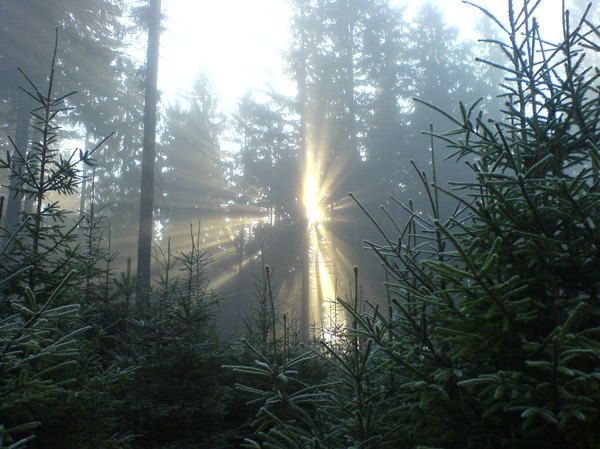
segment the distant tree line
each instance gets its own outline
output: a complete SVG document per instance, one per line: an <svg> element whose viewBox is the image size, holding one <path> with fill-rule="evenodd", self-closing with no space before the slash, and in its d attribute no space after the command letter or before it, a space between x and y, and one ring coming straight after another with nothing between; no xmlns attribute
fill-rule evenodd
<svg viewBox="0 0 600 449"><path fill-rule="evenodd" d="M375 270L369 273L368 255L359 247L372 228L347 195L350 190L367 206L376 205L393 195L398 200L413 199L416 209L423 207L423 192L410 160L420 169L427 167L429 138L420 134L432 124L439 131L448 123L412 101L414 95L451 110L459 99L485 98L491 108L496 94L496 81L472 59L482 49L458 40L457 30L449 28L431 4L425 5L413 19L387 1L292 2L294 18L288 60L290 77L296 82L298 94L293 99L274 92L265 93L269 101L257 100L257 93L248 93L227 123L219 114L208 79L199 78L182 104L161 110L157 151L155 216L161 239L171 235L175 246L184 241L189 224L201 220L206 242L229 256L217 256L215 272L228 273L222 287L235 290L241 304L251 304L252 276L260 271L258 254L263 251L285 285L293 284L297 274L306 272L305 212L302 195L308 151L317 155L318 167L313 168L327 185L321 187L321 207L327 212L328 230L337 249L349 262L330 261L339 280L347 278L353 264L364 266L364 287L374 293L379 282ZM5 27L2 87L6 93L4 121L23 147L27 140L28 96L19 94L19 66L38 82L44 78L42 46L59 26L64 49L57 66L64 75L65 91L78 91L81 95L69 97L67 105L74 108L64 124L77 130L88 149L109 133L116 133L96 155L99 164L81 190L80 209L93 199L110 216L112 244L125 256L134 256L138 213L142 139L144 66L127 54L127 43L146 29L146 6L117 1L73 6L66 2L51 7L30 1L26 7L11 1L3 5L10 26ZM7 196L6 219L16 224L20 209L30 207L21 198ZM445 166L439 157L439 179L446 180L461 177L456 165ZM220 151L223 138L237 140L240 150L232 154ZM41 22L32 36L20 33L23 21ZM289 290L291 312L300 300L298 289ZM346 294L347 282L339 286L341 294Z"/></svg>
<svg viewBox="0 0 600 449"><path fill-rule="evenodd" d="M380 448L598 448L598 303L600 154L597 17L591 7L565 14L561 42L550 44L538 34L535 2L512 3L507 21L490 16L499 29L486 47L464 43L429 3L411 20L385 0L292 1L294 20L288 62L298 95L248 93L230 118L220 114L208 80L200 77L182 103L160 108L156 160L154 275L148 308L135 308L136 277L132 259L137 227L141 168L144 66L125 52L130 38L147 30L148 5L118 1L5 2L0 5L0 16L8 18L0 30L0 119L10 139L1 141L0 169L5 189L0 228L0 448ZM330 270L336 286L333 309L337 317L326 328L303 308L322 280L317 270ZM321 224L307 215L304 195L308 172L317 182ZM225 338L220 314L244 340ZM224 139L237 140L239 152L221 150ZM84 138L81 151L72 148L71 137Z"/></svg>

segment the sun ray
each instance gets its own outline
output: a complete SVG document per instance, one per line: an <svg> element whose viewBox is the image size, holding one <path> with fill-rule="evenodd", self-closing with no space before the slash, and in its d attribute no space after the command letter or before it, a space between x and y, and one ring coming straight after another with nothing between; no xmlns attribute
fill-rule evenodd
<svg viewBox="0 0 600 449"><path fill-rule="evenodd" d="M322 147L314 150L307 149L305 153L305 160L303 182L303 203L305 210L307 241L307 251L308 289L308 315L313 322L320 327L320 334L323 338L330 339L336 334L337 330L345 324L336 307L336 299L338 287L338 270L341 266L335 235L331 232L334 216L330 195L343 172L342 167L335 165L333 170L326 170L332 165L326 163L325 158L326 151Z"/></svg>

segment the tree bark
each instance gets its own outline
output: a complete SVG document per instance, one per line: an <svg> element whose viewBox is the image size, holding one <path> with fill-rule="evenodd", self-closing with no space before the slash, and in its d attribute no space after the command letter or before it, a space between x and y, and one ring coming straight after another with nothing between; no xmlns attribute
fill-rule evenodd
<svg viewBox="0 0 600 449"><path fill-rule="evenodd" d="M15 144L20 153L24 156L27 152L30 124L30 103L27 95L23 92L17 92L18 108L15 135ZM9 190L7 197L7 202L5 218L6 218L7 229L11 232L15 230L18 226L20 221L20 214L22 209L23 195L18 189L19 181L18 177L13 175L10 179ZM16 162L19 158L17 151L13 149L12 154L12 160ZM20 171L20 166L16 168Z"/></svg>
<svg viewBox="0 0 600 449"><path fill-rule="evenodd" d="M300 52L295 67L295 75L298 93L298 110L300 118L299 143L301 150L300 169L302 174L297 187L297 192L303 192L307 166L307 153L309 149L308 126L309 104L307 67L309 55L308 44L308 38L305 31L307 8L306 2L299 2L299 19L301 23L299 40ZM297 218L299 222L298 232L300 255L299 261L301 269L300 304L301 335L306 338L310 335L310 288L309 237L307 227L306 212L302 197L299 197L299 210L301 215Z"/></svg>
<svg viewBox="0 0 600 449"><path fill-rule="evenodd" d="M138 250L137 276L136 291L136 310L142 313L148 310L150 298L151 260L153 229L155 151L158 92L157 86L158 74L159 45L161 14L161 0L149 0L149 20L145 86L144 127L142 163Z"/></svg>
<svg viewBox="0 0 600 449"><path fill-rule="evenodd" d="M88 174L87 165L83 163L81 175L82 179L80 190L80 196L79 215L83 217L85 213L85 205L88 193L87 182L87 178ZM90 147L90 133L88 128L86 128L85 138L84 145L84 152L88 152L91 148ZM90 199L91 201L91 194ZM92 182L93 185L93 179ZM93 194L93 192L90 193Z"/></svg>

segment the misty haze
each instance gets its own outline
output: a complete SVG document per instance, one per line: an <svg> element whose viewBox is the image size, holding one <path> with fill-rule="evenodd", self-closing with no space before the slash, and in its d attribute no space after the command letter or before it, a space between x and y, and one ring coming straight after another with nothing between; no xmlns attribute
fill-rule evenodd
<svg viewBox="0 0 600 449"><path fill-rule="evenodd" d="M325 449L600 448L600 8L580 0L510 0L462 2L455 0L277 0L204 2L165 0L0 0L0 449L203 448Z"/></svg>

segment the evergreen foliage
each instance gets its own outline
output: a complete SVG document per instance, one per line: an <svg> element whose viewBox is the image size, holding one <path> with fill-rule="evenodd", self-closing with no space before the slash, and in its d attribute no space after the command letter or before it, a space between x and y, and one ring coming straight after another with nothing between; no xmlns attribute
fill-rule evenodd
<svg viewBox="0 0 600 449"><path fill-rule="evenodd" d="M294 45L289 62L300 91L294 100L271 93L266 104L245 97L234 121L243 146L237 166L226 167L218 152L223 123L207 84L199 80L188 110L178 106L168 109L161 144L166 199L175 198L164 230L180 229L181 222L227 205L232 219L269 217L267 223L247 223L235 239L240 293L248 294L241 279L247 260L259 265L258 249L274 253L287 271L302 271L307 257L297 256L306 222L298 194L307 136L329 148L321 175L348 168L337 189L345 190L361 176L376 177L377 191L415 195L415 202L392 198L401 213L384 208L389 224L370 215L370 198L357 204L382 238L365 241L385 268L387 299L377 303L362 295L356 267L347 299L338 298L343 324L306 339L273 283L273 271L263 263L263 275L256 284L257 307L246 316L246 339L240 344L224 344L215 327L216 307L224 297L211 289L207 271L212 260L206 251L206 226L191 227L188 249L156 246L155 261L159 269L144 314L132 310L136 281L129 258L126 271L117 276L112 229L97 206L111 198L125 175L139 170L131 160L138 131L122 132L96 172L95 148L66 153L61 146L61 119L75 101L70 95L55 94L65 61L55 49L47 88L40 88L36 77L25 76L23 94L36 104L29 119L26 132L15 138L0 165L9 175L9 193L23 205L16 223L2 222L0 249L0 449L216 448L239 447L274 449L511 448L600 448L600 330L599 285L600 273L600 111L597 18L588 7L580 21L565 12L562 41L553 45L542 38L534 15L539 2L525 0L520 10L510 1L508 24L481 9L501 30L488 41L504 56L503 62L481 51L483 68L503 72L501 111L460 100L466 91L457 83L469 70L457 60L471 51L464 45L459 56L446 51L455 37L430 7L421 9L414 28L405 29L398 11L383 0L295 1ZM88 141L120 121L123 128L139 119L140 105L111 107L103 100L71 118L80 121L99 105L98 119L88 126ZM446 187L434 139L450 148L471 174ZM405 161L385 164L391 154L405 156L427 140L431 150L429 161L416 150L412 169L430 163L433 172L414 170L409 178ZM68 212L61 201L87 182L78 214ZM200 200L190 180L202 167L206 175ZM486 83L468 84L466 94L492 95ZM398 109L411 94L425 90L415 109ZM409 122L436 124L417 139ZM1 49L2 72L19 54ZM117 85L119 89L139 92L133 75ZM338 222L333 228L354 238L358 228ZM227 227L219 230L218 251L226 250ZM237 196L220 191L226 183L244 188ZM137 69L126 59L114 58L115 66ZM444 122L453 124L453 131L434 135ZM338 193L331 193L332 210L343 202ZM416 31L424 34L418 45L407 38ZM408 178L421 182L419 187L400 186ZM197 154L195 164L187 164L187 152ZM441 65L451 70L449 76L434 71ZM273 233L277 221L289 225ZM114 117L102 124L103 113Z"/></svg>
<svg viewBox="0 0 600 449"><path fill-rule="evenodd" d="M206 77L199 77L194 83L193 89L185 99L186 105L176 105L168 108L165 112L165 123L161 138L161 144L158 150L163 155L164 161L159 162L161 174L157 178L158 190L162 191L162 198L158 200L160 211L159 215L165 224L165 232L170 235L182 237L177 240L187 242L187 228L201 216L204 229L209 226L217 227L212 223L222 215L221 207L229 195L226 186L220 144L220 136L223 130L223 116L217 112L217 104Z"/></svg>
<svg viewBox="0 0 600 449"><path fill-rule="evenodd" d="M213 309L220 297L210 290L204 272L211 260L201 248L201 234L192 230L190 250L172 255L170 249L164 254L164 272L158 285L155 306L143 320L136 319L129 309L133 290L130 270L114 283L113 264L117 255L110 250L110 230L96 210L92 174L91 198L81 217L70 217L55 194L71 195L83 181L79 169L81 163L93 164L92 151L78 151L66 158L60 146L58 116L67 110L62 103L66 96L54 95L55 68L53 64L46 93L31 82L29 95L41 104L33 112L40 137L26 154L13 143L19 161L9 156L1 162L15 180L13 189L26 198L33 198L34 211L23 211L21 225L15 230L5 227L2 251L2 298L0 324L1 448L84 448L172 447L174 443L182 447L222 447L235 433L223 420L231 390L220 369L227 356L214 328Z"/></svg>
<svg viewBox="0 0 600 449"><path fill-rule="evenodd" d="M125 397L124 418L127 428L138 435L135 447L162 448L170 447L187 448L197 447L216 448L223 447L234 432L224 420L231 391L230 381L220 368L228 360L224 345L218 338L214 326L214 308L222 297L212 291L205 276L206 266L212 261L206 252L201 250L201 227L197 226L196 232L191 228L190 250L172 254L170 246L157 252L161 271L160 279L153 303L153 310L142 319L132 320L125 336L127 343L121 347L124 366L137 366L133 381Z"/></svg>
<svg viewBox="0 0 600 449"><path fill-rule="evenodd" d="M290 81L296 85L297 96L287 97L268 91L246 96L240 102L234 118L240 150L234 169L238 177L231 184L239 194L231 211L235 216L258 217L249 224L245 222L246 254L253 255L262 247L270 262L281 269L281 286L287 290L281 301L290 298L284 308L301 316L309 314L293 298L299 295L306 299L307 271L312 255L307 255L306 206L302 193L316 179L316 203L321 209L323 233L329 253L339 252L344 255L324 261L336 283L335 288L343 292L347 287L346 278L354 263L360 266L363 290L370 298L384 294L380 280L381 275L376 258L361 250L362 239L377 238L374 228L347 195L348 190L358 194L367 208L377 207L390 194L403 203L412 198L415 210L427 211L426 194L409 161L413 159L419 167L427 163L429 138L420 133L432 123L437 131L450 123L445 117L413 101L414 96L436 101L437 105L452 113L458 113L458 101L472 102L483 96L487 110L496 110L499 74L473 62L476 56L484 54L481 44L460 40L458 29L448 25L440 11L432 4L419 5L413 17L395 2L387 0L293 0L291 4L293 16L287 62ZM469 168L440 158L438 165L440 179L465 180L469 175ZM239 303L250 303L251 286L247 275ZM258 257L247 257L247 271L256 272L260 270ZM393 232L393 226L381 219L380 224L387 232Z"/></svg>
<svg viewBox="0 0 600 449"><path fill-rule="evenodd" d="M33 140L30 151L19 147L11 140L13 147L13 157L8 153L0 161L1 167L9 170L11 181L10 197L22 196L32 206L31 210L23 210L21 214L21 224L16 232L12 227L2 227L5 243L3 275L11 280L4 288L10 287L10 293L15 294L25 286L33 292L52 291L74 268L73 263L76 259L70 245L75 239L74 231L80 222L69 223L68 212L61 208L56 196L74 194L81 179L78 174L78 165L93 163L92 155L101 143L91 151L76 150L66 157L61 152L57 144L60 127L57 123L57 116L67 110L63 102L69 95L56 95L54 91L56 54L56 46L47 91L43 92L24 74L31 87L24 92L37 102L38 106L33 109L34 127L39 137Z"/></svg>
<svg viewBox="0 0 600 449"><path fill-rule="evenodd" d="M2 402L0 409L0 448L19 448L35 437L35 429L41 425L40 416L34 410L50 406L65 397L74 380L68 373L69 368L76 362L78 353L76 338L86 329L77 326L79 308L77 304L59 306L55 305L63 290L62 285L40 302L33 292L28 291L28 304L14 304L14 311L9 314L3 313L0 322L0 368L1 378L0 395Z"/></svg>
<svg viewBox="0 0 600 449"><path fill-rule="evenodd" d="M405 227L397 226L399 237L389 237L376 222L385 244L368 243L385 266L389 294L387 311L372 303L366 309L354 300L340 302L349 315L348 330L332 344L326 343L323 357L331 359L334 382L321 384L308 406L288 395L288 407L315 408L314 417L324 412L331 420L316 422L273 414L268 433L261 429L251 447L280 448L352 447L519 448L598 448L599 400L598 290L600 277L598 144L600 136L599 72L587 64L587 53L598 50L591 37L599 33L585 18L574 23L565 12L563 40L554 46L541 38L533 14L539 2L525 1L519 10L511 0L509 21L506 25L484 10L501 28L505 37L495 42L506 56L506 63L483 61L505 72L502 118L486 120L483 113L461 103L457 117L430 105L454 124L455 130L436 136L454 148L456 157L468 161L476 179L456 184L452 191L428 182L426 172L418 172L431 207L430 216L415 213L411 205L401 205L408 214ZM456 212L445 219L440 212L440 198L444 193L458 202ZM257 396L266 398L264 415L274 391L285 394L274 377L267 388L254 390ZM265 365L255 375L265 378Z"/></svg>
<svg viewBox="0 0 600 449"><path fill-rule="evenodd" d="M91 299L77 296L75 286L85 282L87 292L98 274L88 269L99 260L91 229L88 252L81 251L77 239L77 229L83 220L70 220L67 213L59 204L56 194L73 194L81 181L78 168L81 163L93 164L92 152L75 151L66 158L59 147L59 127L56 123L58 116L65 111L64 101L67 96L54 93L57 46L55 46L47 90L43 91L26 76L30 89L25 91L38 105L32 112L38 137L27 152L13 143L15 157L6 156L1 162L3 167L8 169L12 178L10 195L18 194L30 201L34 209L21 211L21 224L14 230L11 226L3 227L1 300L0 312L2 327L0 339L2 400L0 419L3 427L2 447L18 447L31 440L30 447L79 447L82 443L89 447L123 447L130 436L115 432L116 386L124 384L132 368L121 369L101 361L96 353L98 341L94 336L100 329L88 319Z"/></svg>

